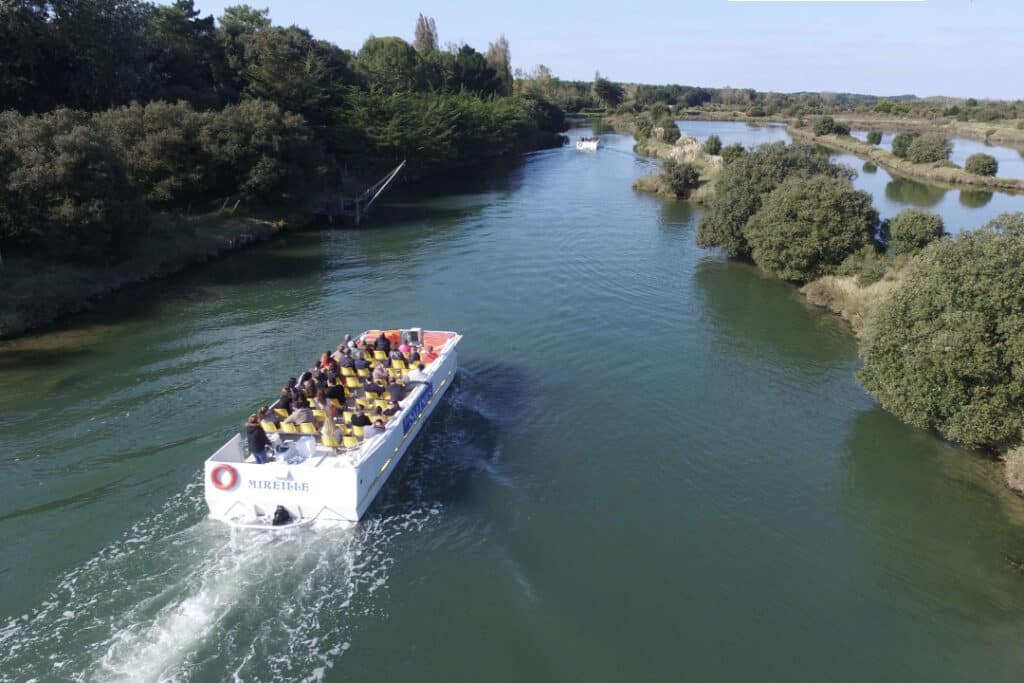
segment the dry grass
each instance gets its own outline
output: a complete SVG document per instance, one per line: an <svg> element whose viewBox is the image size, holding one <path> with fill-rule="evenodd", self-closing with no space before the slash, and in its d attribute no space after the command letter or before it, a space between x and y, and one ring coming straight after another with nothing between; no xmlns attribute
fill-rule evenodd
<svg viewBox="0 0 1024 683"><path fill-rule="evenodd" d="M862 336L867 319L872 309L898 287L902 280L905 270L904 262L898 262L889 268L881 280L866 286L858 285L856 276L826 276L805 285L800 290L810 303L823 307L840 316L848 322L856 336Z"/></svg>
<svg viewBox="0 0 1024 683"><path fill-rule="evenodd" d="M1009 450L1005 455L1004 460L1006 481L1010 488L1020 493L1024 493L1024 445Z"/></svg>

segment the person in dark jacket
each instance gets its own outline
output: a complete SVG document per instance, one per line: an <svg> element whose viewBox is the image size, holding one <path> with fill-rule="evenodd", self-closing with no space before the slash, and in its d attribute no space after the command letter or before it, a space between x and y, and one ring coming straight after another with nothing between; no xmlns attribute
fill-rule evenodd
<svg viewBox="0 0 1024 683"><path fill-rule="evenodd" d="M353 366L356 370L367 369L370 367L371 363L363 357L357 357L353 362Z"/></svg>
<svg viewBox="0 0 1024 683"><path fill-rule="evenodd" d="M290 413L291 411L293 400L293 394L286 386L281 392L276 406L283 409Z"/></svg>
<svg viewBox="0 0 1024 683"><path fill-rule="evenodd" d="M259 424L258 415L254 413L249 416L246 426L246 433L250 452L258 464L264 464L268 462L267 450L271 444L262 426Z"/></svg>
<svg viewBox="0 0 1024 683"><path fill-rule="evenodd" d="M345 390L337 378L336 378L325 391L327 398L332 399L336 399L343 403L345 402L346 397Z"/></svg>
<svg viewBox="0 0 1024 683"><path fill-rule="evenodd" d="M356 410L351 419L351 424L354 426L360 426L365 427L371 424L369 417L365 414L361 406L356 408Z"/></svg>
<svg viewBox="0 0 1024 683"><path fill-rule="evenodd" d="M383 411L383 415L390 417L400 412L401 408L397 400L392 400L388 408Z"/></svg>
<svg viewBox="0 0 1024 683"><path fill-rule="evenodd" d="M387 385L387 392L392 402L396 403L404 398L405 394L405 387L393 380Z"/></svg>
<svg viewBox="0 0 1024 683"><path fill-rule="evenodd" d="M342 355L338 362L339 368L343 368L346 367L350 368L354 368L354 362L349 351L347 349Z"/></svg>
<svg viewBox="0 0 1024 683"><path fill-rule="evenodd" d="M384 332L381 332L375 342L374 348L377 350L383 351L386 353L390 353L391 345Z"/></svg>

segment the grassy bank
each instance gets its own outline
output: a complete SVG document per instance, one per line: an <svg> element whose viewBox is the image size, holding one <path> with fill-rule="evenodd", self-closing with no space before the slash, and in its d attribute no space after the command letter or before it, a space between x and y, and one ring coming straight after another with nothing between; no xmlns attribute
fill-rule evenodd
<svg viewBox="0 0 1024 683"><path fill-rule="evenodd" d="M832 149L850 153L869 160L893 172L904 176L923 179L950 185L980 187L989 189L1013 192L1024 192L1024 179L1004 178L992 176L981 176L969 173L962 168L941 164L916 164L897 157L888 151L848 136L827 135L815 136L810 129L791 126L787 129L794 139L819 144Z"/></svg>
<svg viewBox="0 0 1024 683"><path fill-rule="evenodd" d="M695 138L681 137L674 145L655 138L648 138L637 143L634 148L635 153L665 161L693 164L699 174L699 185L681 196L671 187L663 173L648 175L633 182L633 190L653 194L668 198L688 201L700 204L707 203L713 195L716 182L720 174L722 164L721 157L704 154Z"/></svg>
<svg viewBox="0 0 1024 683"><path fill-rule="evenodd" d="M952 119L939 119L907 118L881 115L836 113L832 116L838 121L856 129L921 133L936 132L948 137L962 137L995 144L1001 144L1024 149L1024 120L1016 119L999 120L990 122L974 121L960 121Z"/></svg>
<svg viewBox="0 0 1024 683"><path fill-rule="evenodd" d="M161 216L154 228L140 240L129 257L114 265L100 266L48 261L39 257L22 257L6 258L0 270L0 338L11 338L31 330L59 322L67 316L90 308L100 299L123 288L172 274L225 253L268 239L291 226L302 225L302 218L297 215L274 220L262 217L235 216L213 213L192 218Z"/></svg>

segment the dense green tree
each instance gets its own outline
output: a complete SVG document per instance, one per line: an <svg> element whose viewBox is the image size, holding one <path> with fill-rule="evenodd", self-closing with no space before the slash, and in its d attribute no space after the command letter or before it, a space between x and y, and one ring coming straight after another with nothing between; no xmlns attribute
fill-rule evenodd
<svg viewBox="0 0 1024 683"><path fill-rule="evenodd" d="M102 112L94 117L99 127L125 164L129 178L141 190L146 201L161 207L182 206L204 194L208 172L208 162L203 152L200 138L204 119L184 102L173 104L155 102L145 105L135 104Z"/></svg>
<svg viewBox="0 0 1024 683"><path fill-rule="evenodd" d="M720 137L717 135L711 135L704 141L703 150L706 154L713 155L717 155L721 153L723 146Z"/></svg>
<svg viewBox="0 0 1024 683"><path fill-rule="evenodd" d="M448 84L447 90L454 92L465 90L484 95L499 95L505 92L505 84L499 74L488 62L484 55L468 45L464 45L455 53L451 80Z"/></svg>
<svg viewBox="0 0 1024 683"><path fill-rule="evenodd" d="M636 120L634 123L634 137L639 141L643 141L651 137L653 134L654 125L649 116L641 115Z"/></svg>
<svg viewBox="0 0 1024 683"><path fill-rule="evenodd" d="M245 100L238 104L226 107L214 116L206 117L200 136L202 151L209 164L209 192L216 196L234 194L268 203L284 202L315 186L320 171L318 149L309 128L300 115L283 111L277 104L263 100Z"/></svg>
<svg viewBox="0 0 1024 683"><path fill-rule="evenodd" d="M744 155L745 149L741 143L734 143L723 147L720 153L723 159L723 163L727 165Z"/></svg>
<svg viewBox="0 0 1024 683"><path fill-rule="evenodd" d="M969 156L966 161L964 166L965 170L972 174L984 176L995 176L998 172L998 162L993 156L982 153L976 153Z"/></svg>
<svg viewBox="0 0 1024 683"><path fill-rule="evenodd" d="M48 9L45 2L2 2L0 6L0 110L17 109L25 112L47 108L59 100L60 66L55 58L60 52L52 27L47 20Z"/></svg>
<svg viewBox="0 0 1024 683"><path fill-rule="evenodd" d="M911 145L915 139L920 136L917 133L905 132L894 136L892 143L892 152L896 157L906 159Z"/></svg>
<svg viewBox="0 0 1024 683"><path fill-rule="evenodd" d="M743 232L748 220L761 208L762 198L789 176L823 174L834 177L852 177L849 169L830 162L827 153L813 146L798 143L789 145L780 142L760 146L727 162L718 181L714 195L698 226L697 244L704 247L719 246L732 258L750 258L751 249Z"/></svg>
<svg viewBox="0 0 1024 683"><path fill-rule="evenodd" d="M271 21L269 17L269 8L257 9L245 4L226 7L218 21L222 30L238 34L245 33L253 33L271 27Z"/></svg>
<svg viewBox="0 0 1024 683"><path fill-rule="evenodd" d="M152 97L172 101L184 99L198 106L211 107L222 103L216 87L225 80L227 66L224 53L218 39L213 16L201 17L192 0L177 0L170 6L155 6L153 13L153 27L148 64L154 79Z"/></svg>
<svg viewBox="0 0 1024 683"><path fill-rule="evenodd" d="M658 101L649 107L646 114L655 125L660 125L660 122L664 120L671 120L671 110L666 103Z"/></svg>
<svg viewBox="0 0 1024 683"><path fill-rule="evenodd" d="M681 136L681 132L675 121L668 119L660 121L657 125L662 129L661 138L662 140L670 144L674 144Z"/></svg>
<svg viewBox="0 0 1024 683"><path fill-rule="evenodd" d="M44 115L21 116L13 112L0 113L0 239L4 245L46 249L47 255L82 261L109 262L117 260L147 226L147 214L121 160L106 138L86 113L60 109Z"/></svg>
<svg viewBox="0 0 1024 683"><path fill-rule="evenodd" d="M699 170L691 163L674 161L670 159L665 161L663 165L663 180L666 187L678 197L687 197L691 191L699 186L700 182Z"/></svg>
<svg viewBox="0 0 1024 683"><path fill-rule="evenodd" d="M904 210L884 224L883 237L888 243L888 250L894 254L902 254L915 253L945 234L943 221L939 215L920 209L911 208Z"/></svg>
<svg viewBox="0 0 1024 683"><path fill-rule="evenodd" d="M285 110L301 114L314 126L327 126L331 123L332 108L341 105L345 87L357 81L352 68L350 54L329 43L313 39L308 31L293 26L288 28L274 27L244 35L243 93L250 98L271 100Z"/></svg>
<svg viewBox="0 0 1024 683"><path fill-rule="evenodd" d="M858 377L862 384L889 410L908 423L938 431L943 436L970 446L1000 448L1019 440L1024 423L1024 296L1024 214L1003 215L978 230L966 231L949 240L938 240L914 258L900 287L871 311L860 352L865 364Z"/></svg>
<svg viewBox="0 0 1024 683"><path fill-rule="evenodd" d="M952 145L943 135L936 133L926 133L915 138L907 148L906 159L913 163L934 163L948 160L952 150Z"/></svg>
<svg viewBox="0 0 1024 683"><path fill-rule="evenodd" d="M867 134L867 143L874 145L880 145L882 138L882 133L879 131L869 131Z"/></svg>
<svg viewBox="0 0 1024 683"><path fill-rule="evenodd" d="M357 56L358 67L370 84L381 87L387 92L416 91L420 84L420 70L415 49L401 38L395 37L371 37L365 41Z"/></svg>
<svg viewBox="0 0 1024 683"><path fill-rule="evenodd" d="M607 108L614 108L621 103L624 93L624 89L619 85L599 76L599 74L595 76L593 84L593 91L596 97L604 103Z"/></svg>
<svg viewBox="0 0 1024 683"><path fill-rule="evenodd" d="M765 197L762 206L746 225L742 233L751 247L752 258L757 265L787 280L803 282L834 273L845 259L871 243L878 224L878 215L871 203L871 194L854 189L849 179L817 175L809 177L794 177L786 180Z"/></svg>

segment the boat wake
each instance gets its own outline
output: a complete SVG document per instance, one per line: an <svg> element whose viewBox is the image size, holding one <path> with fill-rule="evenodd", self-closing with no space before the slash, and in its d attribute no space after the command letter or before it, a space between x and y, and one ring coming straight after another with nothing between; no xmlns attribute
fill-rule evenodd
<svg viewBox="0 0 1024 683"><path fill-rule="evenodd" d="M61 578L55 591L35 611L14 619L0 629L0 680L66 679L79 681L222 680L230 673L237 680L320 680L350 646L350 630L365 617L381 616L374 594L386 585L393 562L388 547L402 535L418 532L441 511L435 506L416 506L354 526L321 524L292 532L272 533L234 530L208 520L194 521L206 511L198 482L173 499L155 516L131 528L122 538Z"/></svg>

